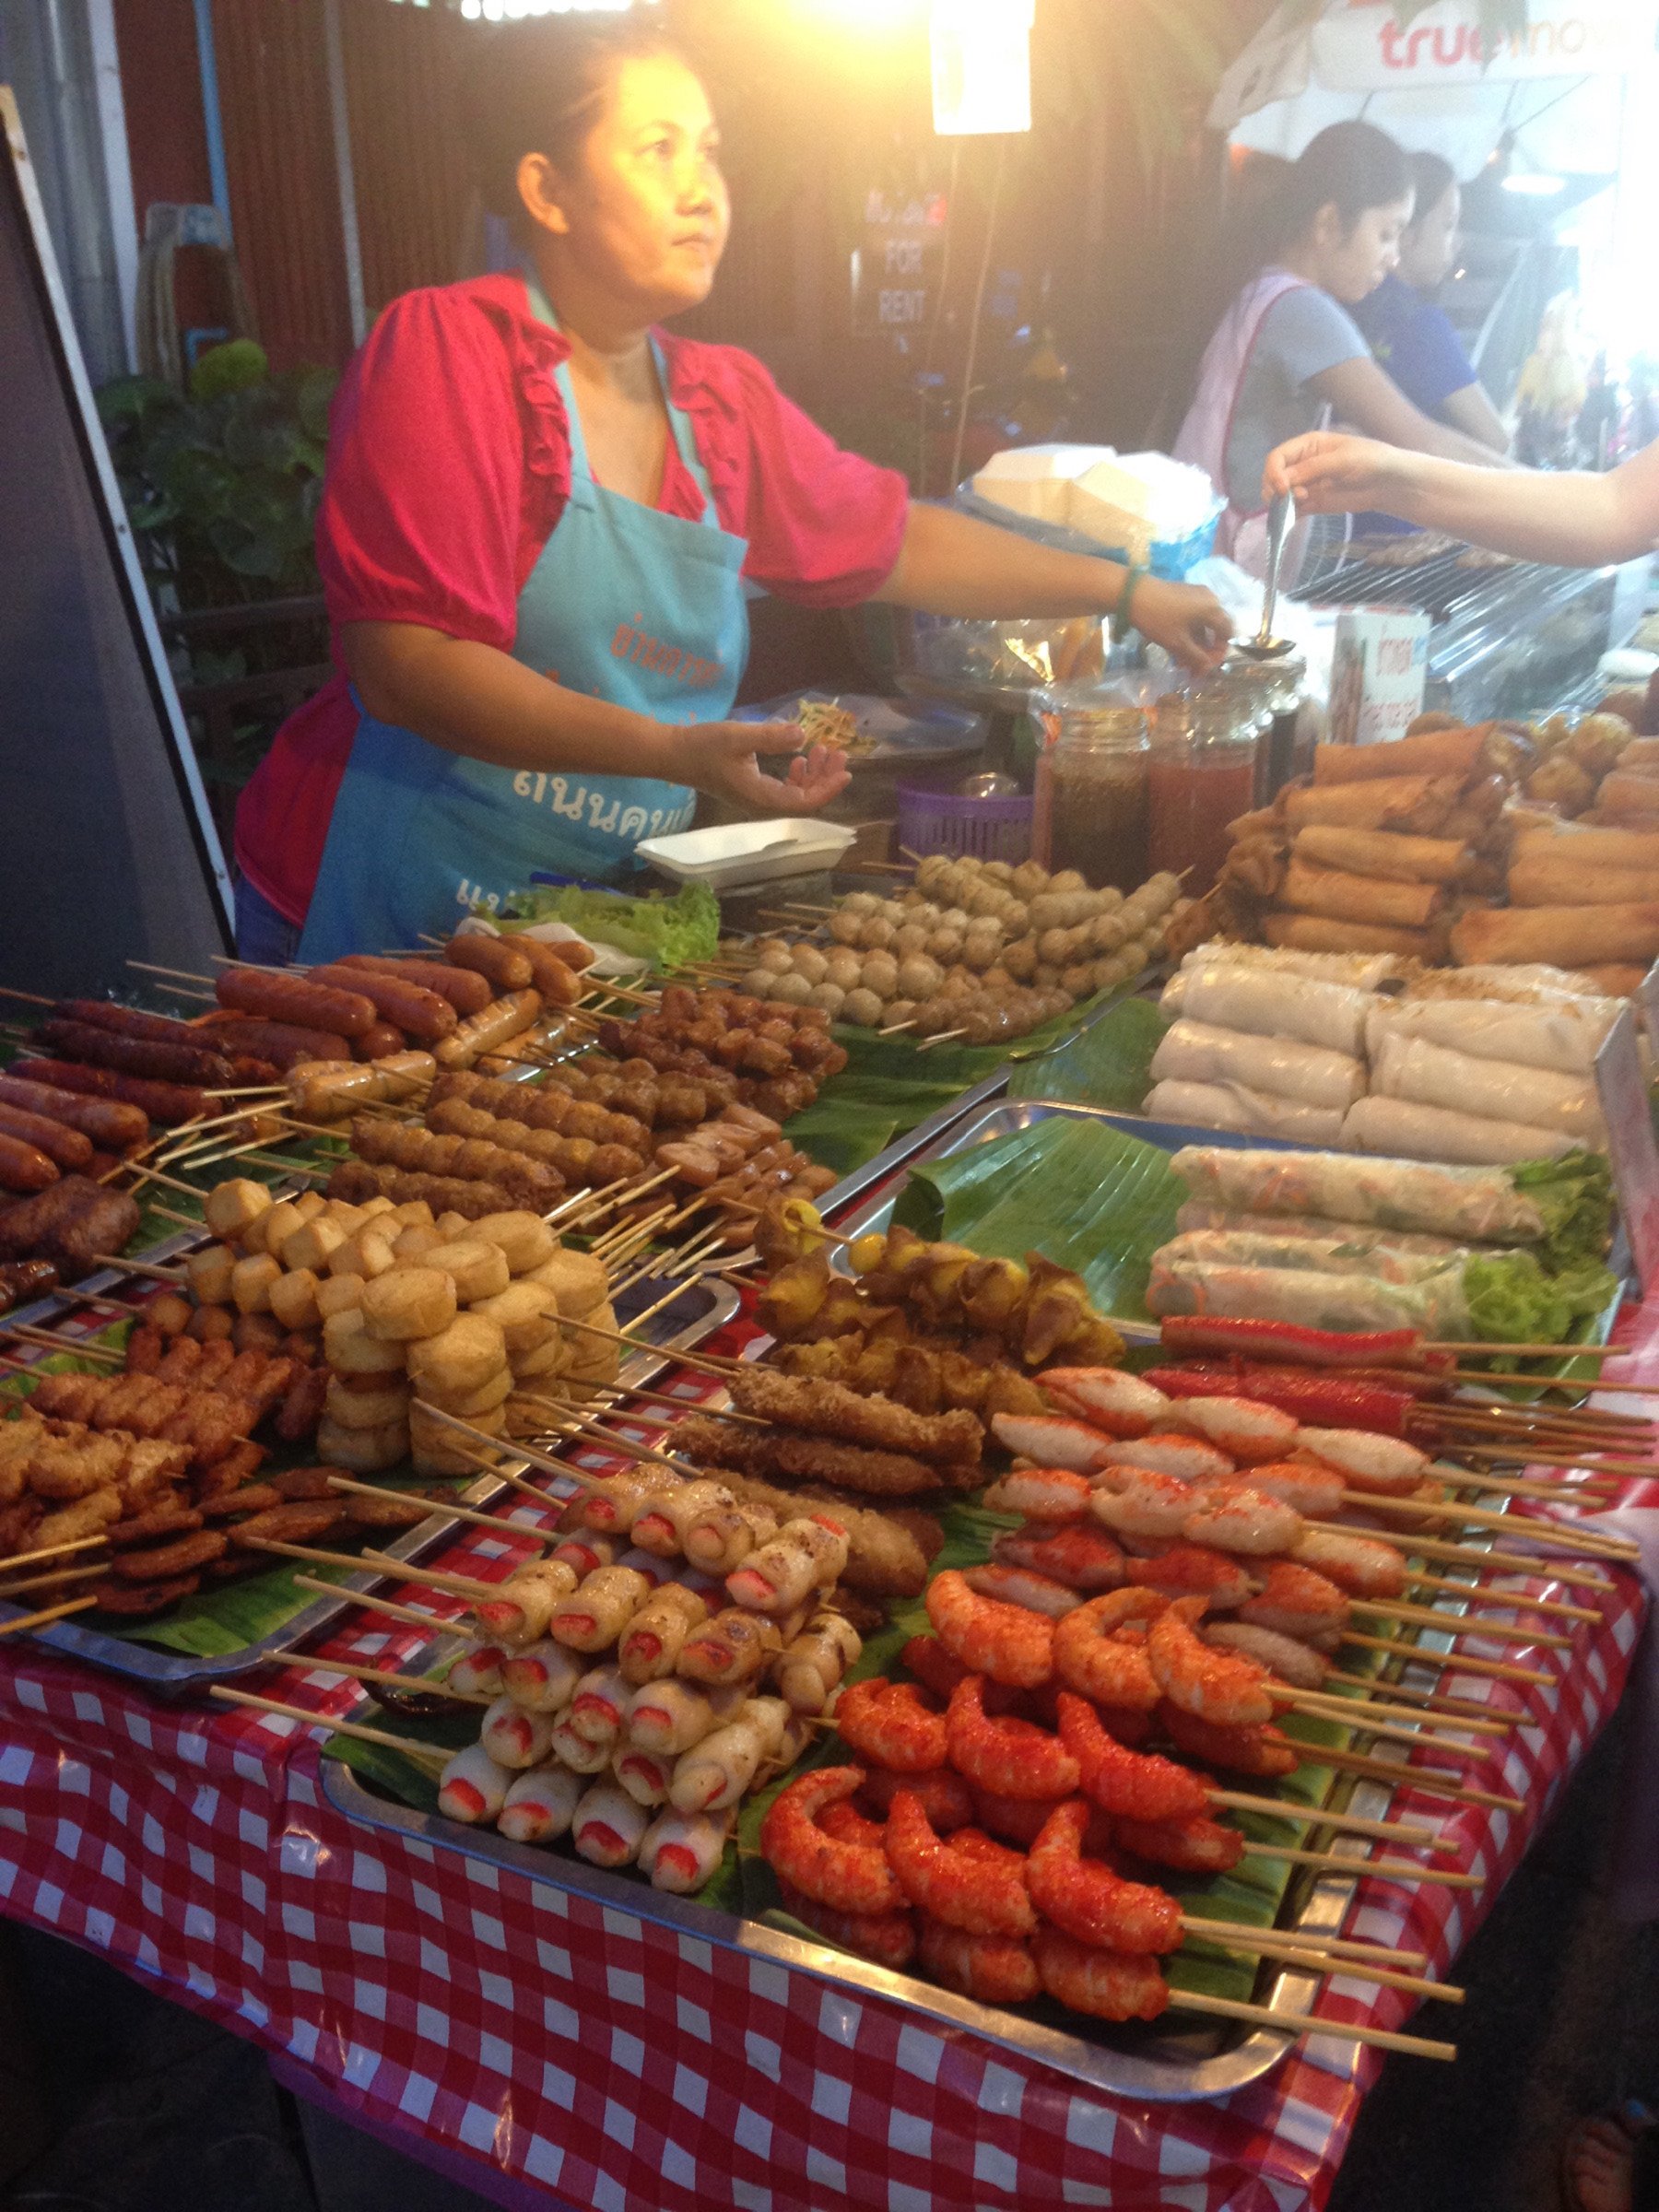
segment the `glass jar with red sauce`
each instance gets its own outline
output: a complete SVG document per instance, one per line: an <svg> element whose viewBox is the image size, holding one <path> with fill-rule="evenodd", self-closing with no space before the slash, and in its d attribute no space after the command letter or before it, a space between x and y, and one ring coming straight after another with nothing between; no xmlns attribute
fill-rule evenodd
<svg viewBox="0 0 1659 2212"><path fill-rule="evenodd" d="M1227 826L1253 806L1262 723L1253 699L1224 677L1194 689L1166 692L1156 707L1148 756L1149 851L1146 872L1168 871L1182 877L1184 895L1198 899L1212 888L1228 855Z"/></svg>
<svg viewBox="0 0 1659 2212"><path fill-rule="evenodd" d="M1040 721L1043 740L1036 768L1033 856L1053 872L1077 870L1091 888L1115 888L1127 893L1144 882L1150 870L1147 856L1148 819L1148 734L1147 715L1139 706L1116 698L1086 703L1053 696Z"/></svg>

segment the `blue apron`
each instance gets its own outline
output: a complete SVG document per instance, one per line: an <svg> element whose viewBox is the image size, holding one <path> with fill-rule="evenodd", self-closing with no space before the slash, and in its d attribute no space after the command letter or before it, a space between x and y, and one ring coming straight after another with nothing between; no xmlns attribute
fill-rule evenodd
<svg viewBox="0 0 1659 2212"><path fill-rule="evenodd" d="M307 963L418 944L422 933L446 936L474 905L494 911L537 871L612 881L628 872L638 841L690 826L696 793L683 785L645 779L501 768L456 755L361 712L297 957ZM567 363L555 372L571 425L571 488L569 502L519 595L512 657L571 688L672 724L712 723L728 717L747 652L748 622L741 571L747 542L722 529L685 415L668 406L677 450L704 494L702 519L691 523L606 490L593 477ZM539 284L529 279L530 302L542 321L555 323ZM653 340L658 377L666 396L665 365Z"/></svg>

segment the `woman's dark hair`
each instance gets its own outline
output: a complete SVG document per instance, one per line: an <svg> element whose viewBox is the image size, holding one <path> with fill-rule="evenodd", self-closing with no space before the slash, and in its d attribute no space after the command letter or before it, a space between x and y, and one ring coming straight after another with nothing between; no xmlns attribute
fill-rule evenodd
<svg viewBox="0 0 1659 2212"><path fill-rule="evenodd" d="M579 166L582 147L602 115L621 68L629 61L683 53L678 43L653 14L632 11L623 16L572 13L503 25L481 33L467 90L467 127L476 182L489 210L516 223L523 214L516 171L525 154L540 154L567 174Z"/></svg>
<svg viewBox="0 0 1659 2212"><path fill-rule="evenodd" d="M1437 154L1430 151L1416 151L1407 156L1410 176L1415 194L1415 203L1411 227L1415 229L1459 182L1452 164Z"/></svg>
<svg viewBox="0 0 1659 2212"><path fill-rule="evenodd" d="M1203 354L1212 334L1245 287L1304 236L1324 206L1335 206L1346 236L1367 210L1408 199L1414 187L1407 155L1387 133L1361 120L1335 123L1319 133L1294 163L1263 154L1249 157L1236 174L1232 204L1215 254L1193 295L1194 308L1182 347L1183 371L1171 381L1171 394L1182 394L1180 415L1169 410L1177 429L1195 392ZM1159 429L1175 435L1160 413Z"/></svg>
<svg viewBox="0 0 1659 2212"><path fill-rule="evenodd" d="M1406 153L1387 133L1360 120L1339 122L1321 131L1283 175L1274 208L1274 234L1267 242L1264 262L1302 238L1324 206L1335 205L1346 237L1366 211L1409 198L1413 189L1412 171Z"/></svg>

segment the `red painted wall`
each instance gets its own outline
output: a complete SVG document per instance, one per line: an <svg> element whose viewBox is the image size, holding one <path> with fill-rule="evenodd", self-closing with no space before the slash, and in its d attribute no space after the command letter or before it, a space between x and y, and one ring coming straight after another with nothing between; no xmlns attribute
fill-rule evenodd
<svg viewBox="0 0 1659 2212"><path fill-rule="evenodd" d="M112 0L135 202L141 235L146 207L152 202L208 203L212 198L192 0Z"/></svg>

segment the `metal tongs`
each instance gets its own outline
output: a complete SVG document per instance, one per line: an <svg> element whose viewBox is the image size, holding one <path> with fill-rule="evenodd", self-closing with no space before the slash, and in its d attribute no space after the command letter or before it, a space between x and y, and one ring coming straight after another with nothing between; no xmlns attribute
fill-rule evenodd
<svg viewBox="0 0 1659 2212"><path fill-rule="evenodd" d="M1285 641L1275 637L1273 628L1285 545L1297 520L1293 496L1288 491L1275 498L1268 511L1265 588L1261 625L1255 639L1239 643L1234 649L1249 657L1260 659L1276 658L1285 650Z"/></svg>

